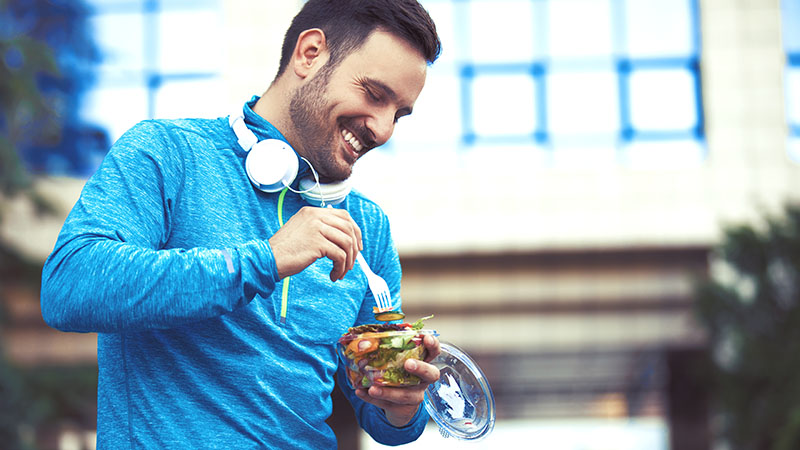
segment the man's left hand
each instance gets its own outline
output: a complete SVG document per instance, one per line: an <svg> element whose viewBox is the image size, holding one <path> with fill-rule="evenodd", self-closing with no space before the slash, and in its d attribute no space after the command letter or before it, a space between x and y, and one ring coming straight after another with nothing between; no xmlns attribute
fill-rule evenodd
<svg viewBox="0 0 800 450"><path fill-rule="evenodd" d="M421 406L427 386L438 381L440 375L438 367L428 363L440 354L440 345L438 339L430 335L426 335L423 342L426 348L426 357L424 361L410 359L406 361L404 367L407 372L418 376L421 380L420 384L413 386L396 387L378 386L372 386L368 389L356 389L356 395L363 400L383 409L388 420L394 427L401 427L407 425Z"/></svg>

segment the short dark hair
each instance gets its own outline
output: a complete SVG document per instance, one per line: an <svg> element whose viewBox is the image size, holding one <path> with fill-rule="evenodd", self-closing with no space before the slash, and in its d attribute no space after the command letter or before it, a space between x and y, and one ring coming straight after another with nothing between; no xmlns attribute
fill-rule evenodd
<svg viewBox="0 0 800 450"><path fill-rule="evenodd" d="M372 32L378 30L389 32L405 40L420 52L429 64L433 63L438 57L441 51L441 44L433 21L427 11L415 0L308 0L300 11L294 18L284 37L280 62L277 77L285 71L295 47L299 36L305 30L319 28L324 32L330 55L327 65L329 70L334 67L346 56L361 47Z"/></svg>

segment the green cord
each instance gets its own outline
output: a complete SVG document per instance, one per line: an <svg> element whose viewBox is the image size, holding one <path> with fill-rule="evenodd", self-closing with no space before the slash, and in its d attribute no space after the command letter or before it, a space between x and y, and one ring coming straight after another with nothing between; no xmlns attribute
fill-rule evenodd
<svg viewBox="0 0 800 450"><path fill-rule="evenodd" d="M277 209L279 224L282 227L284 223L283 220L283 205L285 196L289 188L285 188L280 192L277 205Z"/></svg>
<svg viewBox="0 0 800 450"><path fill-rule="evenodd" d="M288 292L291 276L286 276L283 281L282 291L281 308L280 316L281 318L281 323L286 323L286 318L288 302ZM283 220L283 205L285 196L289 188L284 188L281 192L278 199L277 208L279 225L282 227L284 223Z"/></svg>

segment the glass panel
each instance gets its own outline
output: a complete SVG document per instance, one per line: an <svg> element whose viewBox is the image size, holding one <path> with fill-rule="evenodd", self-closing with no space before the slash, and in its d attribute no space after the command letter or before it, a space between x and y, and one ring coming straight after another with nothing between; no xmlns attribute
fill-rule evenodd
<svg viewBox="0 0 800 450"><path fill-rule="evenodd" d="M537 102L535 85L533 77L527 74L510 74L506 75L477 75L472 82L472 125L476 134L480 137L504 135L532 135L536 127L536 106Z"/></svg>
<svg viewBox="0 0 800 450"><path fill-rule="evenodd" d="M506 0L478 0L469 3L469 23L471 59L475 63L498 62L514 62L529 61L541 56L534 52L535 36L540 35L533 22L534 15L532 5L537 2Z"/></svg>
<svg viewBox="0 0 800 450"><path fill-rule="evenodd" d="M222 32L222 24L220 14L215 10L176 10L162 12L159 16L159 43L158 47L159 59L159 69L163 72L214 72L218 71L224 59L221 36Z"/></svg>
<svg viewBox="0 0 800 450"><path fill-rule="evenodd" d="M195 80L184 80L164 83L157 92L155 103L155 118L184 118L191 117L216 118L227 114L230 105L226 104L225 88L221 78L211 78Z"/></svg>
<svg viewBox="0 0 800 450"><path fill-rule="evenodd" d="M553 59L566 58L609 56L613 55L612 20L609 0L558 0L548 2L549 47L550 55Z"/></svg>
<svg viewBox="0 0 800 450"><path fill-rule="evenodd" d="M691 9L690 0L625 0L625 39L628 57L653 57L688 56L696 52L692 29L693 25L692 21L693 13Z"/></svg>
<svg viewBox="0 0 800 450"><path fill-rule="evenodd" d="M796 163L800 164L800 137L794 137L789 139L788 145L788 149L789 157Z"/></svg>
<svg viewBox="0 0 800 450"><path fill-rule="evenodd" d="M796 126L800 126L800 67L788 67L786 71L785 81L786 95L787 117L789 124Z"/></svg>
<svg viewBox="0 0 800 450"><path fill-rule="evenodd" d="M594 72L555 72L546 78L547 92L547 105L549 126L554 135L597 134L617 133L620 128L619 117L619 100L617 74L611 71L596 71Z"/></svg>
<svg viewBox="0 0 800 450"><path fill-rule="evenodd" d="M782 0L783 38L787 52L792 53L800 53L800 0Z"/></svg>
<svg viewBox="0 0 800 450"><path fill-rule="evenodd" d="M89 22L94 33L94 37L102 58L99 70L114 73L136 71L141 71L144 65L143 42L143 17L139 14L129 14L104 14L92 16Z"/></svg>
<svg viewBox="0 0 800 450"><path fill-rule="evenodd" d="M95 124L105 129L109 135L110 142L115 142L126 130L147 117L148 111L147 105L148 95L143 85L135 86L122 86L98 84L95 88L87 92L80 115L89 123Z"/></svg>
<svg viewBox="0 0 800 450"><path fill-rule="evenodd" d="M631 114L631 121L635 130L689 130L697 125L695 81L691 72L682 68L672 70L635 70L631 72L629 81Z"/></svg>
<svg viewBox="0 0 800 450"><path fill-rule="evenodd" d="M454 22L454 7L452 2L432 1L424 2L424 6L428 11L434 21L442 46L442 52L440 57L430 69L433 70L444 65L449 65L458 59L458 54L461 50L459 47Z"/></svg>
<svg viewBox="0 0 800 450"><path fill-rule="evenodd" d="M459 141L462 135L460 81L456 74L429 74L425 86L414 107L414 112L409 116L401 118L396 125L394 134L390 142L399 146L404 152L418 149L422 151L429 151L427 145L440 145ZM422 145L408 145L404 144L424 144Z"/></svg>

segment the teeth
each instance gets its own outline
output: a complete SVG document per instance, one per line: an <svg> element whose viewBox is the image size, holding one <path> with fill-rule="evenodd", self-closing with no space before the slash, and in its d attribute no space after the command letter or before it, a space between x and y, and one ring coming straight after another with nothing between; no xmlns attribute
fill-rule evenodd
<svg viewBox="0 0 800 450"><path fill-rule="evenodd" d="M363 148L363 146L356 138L352 133L344 129L343 128L342 133L342 134L345 140L352 145L356 152L360 152Z"/></svg>

